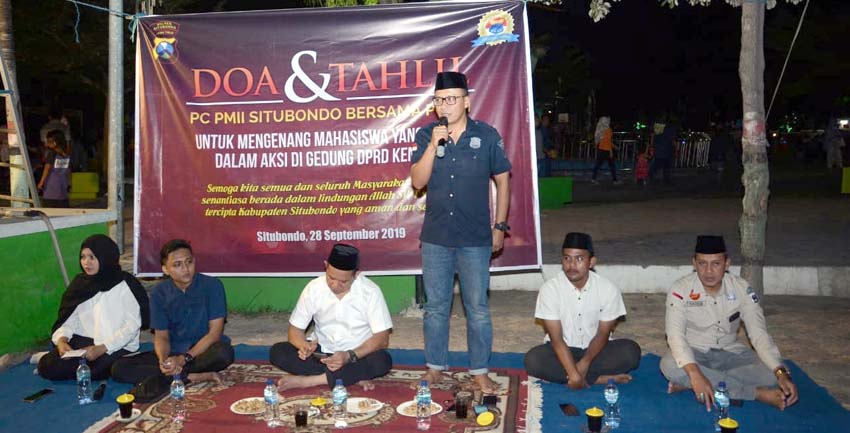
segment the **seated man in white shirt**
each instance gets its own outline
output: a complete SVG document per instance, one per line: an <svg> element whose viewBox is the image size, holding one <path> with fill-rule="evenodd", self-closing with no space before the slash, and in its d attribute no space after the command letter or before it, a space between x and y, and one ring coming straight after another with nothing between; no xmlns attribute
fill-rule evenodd
<svg viewBox="0 0 850 433"><path fill-rule="evenodd" d="M532 348L525 356L525 366L528 374L555 383L567 383L570 389L581 389L593 384L602 384L611 379L618 383L628 383L632 377L626 373L639 367L641 350L636 342L626 339L609 340L619 318L625 316L626 311L621 294L615 285L592 270L596 263L591 236L583 233L567 233L562 248L562 273L544 283L540 290L536 306L535 317L541 320L547 335L545 344Z"/></svg>
<svg viewBox="0 0 850 433"><path fill-rule="evenodd" d="M373 389L371 379L385 375L392 366L392 360L387 350L392 322L383 294L378 286L359 272L359 252L354 246L336 243L325 263L325 274L311 281L302 292L289 320L288 341L275 344L270 351L270 363L291 374L282 378L278 384L279 390L309 387L324 384L333 387L337 379L342 379L346 387L359 382L364 389ZM317 340L309 341L306 336L306 331L311 321L315 323L314 331Z"/></svg>

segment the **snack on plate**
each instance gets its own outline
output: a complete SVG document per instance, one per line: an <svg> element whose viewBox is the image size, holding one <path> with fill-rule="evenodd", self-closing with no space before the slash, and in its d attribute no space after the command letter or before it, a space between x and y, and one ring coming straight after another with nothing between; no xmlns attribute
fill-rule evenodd
<svg viewBox="0 0 850 433"><path fill-rule="evenodd" d="M264 400L260 398L252 398L250 399L245 399L238 402L234 405L234 410L239 413L250 414L262 412L264 409Z"/></svg>
<svg viewBox="0 0 850 433"><path fill-rule="evenodd" d="M404 415L411 417L417 417L417 404L413 403L403 407L402 411ZM431 404L431 413L434 414L439 413L440 409L439 405L433 402Z"/></svg>

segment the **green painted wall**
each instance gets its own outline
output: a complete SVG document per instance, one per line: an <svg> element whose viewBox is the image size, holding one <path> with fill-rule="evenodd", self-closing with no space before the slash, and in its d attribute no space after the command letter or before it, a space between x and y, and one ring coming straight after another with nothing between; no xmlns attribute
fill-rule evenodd
<svg viewBox="0 0 850 433"><path fill-rule="evenodd" d="M25 350L40 342L49 339L51 325L56 317L60 300L65 288L60 269L54 253L52 242L48 231L25 235L0 238L0 274L2 278L0 285L0 316L2 320L0 327L0 354ZM57 234L65 265L70 279L80 271L78 255L80 245L84 239L93 234L107 232L107 224L95 224L57 230Z"/></svg>
<svg viewBox="0 0 850 433"><path fill-rule="evenodd" d="M225 286L229 310L244 313L254 313L270 311L291 311L294 307L303 288L313 278L246 278L228 277L222 279ZM391 313L395 314L410 306L415 294L415 278L411 276L375 276L370 278L381 287Z"/></svg>
<svg viewBox="0 0 850 433"><path fill-rule="evenodd" d="M0 239L0 318L0 355L30 349L38 343L49 339L51 326L56 316L59 303L65 287L48 232L37 233ZM312 278L243 278L230 277L222 279L226 289L229 311L255 313L271 311L291 311L304 287ZM58 230L57 234L67 270L71 279L80 271L78 257L80 243L91 234L107 234L107 224L95 224ZM415 294L415 279L411 276L378 276L370 278L381 287L391 313L395 314L410 306Z"/></svg>

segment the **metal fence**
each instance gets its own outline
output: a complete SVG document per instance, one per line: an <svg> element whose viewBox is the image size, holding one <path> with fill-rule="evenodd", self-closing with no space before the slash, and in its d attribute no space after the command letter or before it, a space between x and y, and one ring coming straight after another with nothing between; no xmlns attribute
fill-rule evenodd
<svg viewBox="0 0 850 433"><path fill-rule="evenodd" d="M675 141L675 153L674 168L693 168L708 167L709 161L710 137L704 132L686 132L678 135ZM594 141L579 133L560 132L556 129L553 134L558 152L558 159L581 161L594 161L596 157L596 147ZM645 150L649 143L650 137L648 133L625 132L615 132L613 138L615 145L614 158L619 167L628 167L632 166L637 156Z"/></svg>
<svg viewBox="0 0 850 433"><path fill-rule="evenodd" d="M681 134L677 137L674 167L679 168L700 168L709 166L710 135L702 132L688 132L690 133Z"/></svg>

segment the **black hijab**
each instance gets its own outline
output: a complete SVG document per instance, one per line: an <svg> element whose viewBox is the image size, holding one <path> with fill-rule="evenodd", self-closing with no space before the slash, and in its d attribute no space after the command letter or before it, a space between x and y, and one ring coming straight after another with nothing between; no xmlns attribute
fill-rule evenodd
<svg viewBox="0 0 850 433"><path fill-rule="evenodd" d="M127 283L139 305L142 324L141 329L147 329L149 325L149 301L146 291L134 276L121 270L119 262L119 249L112 239L102 234L96 234L84 240L79 251L89 248L98 261L99 265L98 273L91 276L83 272L79 273L70 284L63 295L60 305L57 319L52 328L54 332L65 323L78 305L86 301L98 293L110 290L123 281Z"/></svg>

